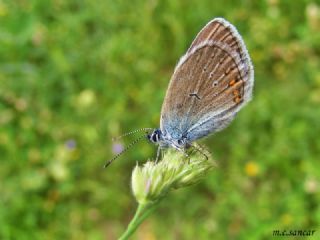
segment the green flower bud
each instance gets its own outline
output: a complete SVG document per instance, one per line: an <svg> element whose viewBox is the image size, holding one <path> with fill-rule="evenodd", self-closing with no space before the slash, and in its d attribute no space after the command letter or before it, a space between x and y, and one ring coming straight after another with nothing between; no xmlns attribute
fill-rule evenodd
<svg viewBox="0 0 320 240"><path fill-rule="evenodd" d="M171 189L175 189L185 187L199 182L214 166L211 156L207 159L204 155L198 152L190 153L189 158L180 152L174 149L170 149L165 152L163 159L157 163L153 161L148 161L142 166L136 166L132 173L132 191L138 203L143 204L157 201L164 197Z"/></svg>

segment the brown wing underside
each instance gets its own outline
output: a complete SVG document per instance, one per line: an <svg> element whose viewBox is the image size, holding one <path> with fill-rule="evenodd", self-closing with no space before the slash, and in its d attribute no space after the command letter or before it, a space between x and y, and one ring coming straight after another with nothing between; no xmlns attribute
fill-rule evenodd
<svg viewBox="0 0 320 240"><path fill-rule="evenodd" d="M224 43L227 44L230 49L237 52L241 55L241 45L238 38L234 33L230 26L225 26L227 25L219 21L211 21L201 30L191 45L187 52L188 53L192 51L195 47L204 42L211 40Z"/></svg>
<svg viewBox="0 0 320 240"><path fill-rule="evenodd" d="M235 30L218 21L212 21L200 32L183 58L179 62L171 79L162 108L161 117L161 128L174 128L180 132L183 133L196 124L218 115L222 116L239 109L251 94L251 88L244 88L248 84L250 60L243 56L242 42L239 42L239 37L235 32Z"/></svg>
<svg viewBox="0 0 320 240"><path fill-rule="evenodd" d="M230 109L242 102L244 91L244 82L233 58L225 51L216 46L204 46L198 50L180 66L179 71L175 71L166 95L162 111L163 119L179 118L180 120L178 128L183 132L199 121L208 114L216 113L217 115L227 109Z"/></svg>

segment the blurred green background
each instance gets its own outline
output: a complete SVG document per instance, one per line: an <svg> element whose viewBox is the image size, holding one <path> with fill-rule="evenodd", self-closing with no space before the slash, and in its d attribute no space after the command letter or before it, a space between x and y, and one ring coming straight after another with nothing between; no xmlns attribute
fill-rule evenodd
<svg viewBox="0 0 320 240"><path fill-rule="evenodd" d="M135 138L129 137L118 143L111 142L112 137L143 127L158 127L161 105L170 77L179 58L184 53L199 30L211 19L218 16L226 18L236 26L244 38L255 67L255 79L254 98L227 129L201 142L208 146L218 164L217 168L198 185L172 193L140 228L132 239L271 239L273 229L318 229L314 238L320 238L320 69L320 2L303 0L230 1L194 0L104 1L24 0L0 1L0 239L116 239L124 230L135 211L136 203L131 194L130 183L131 172L137 161L142 163L155 156L156 148L145 141L126 153L107 169L102 168L105 161L113 156L115 152Z"/></svg>

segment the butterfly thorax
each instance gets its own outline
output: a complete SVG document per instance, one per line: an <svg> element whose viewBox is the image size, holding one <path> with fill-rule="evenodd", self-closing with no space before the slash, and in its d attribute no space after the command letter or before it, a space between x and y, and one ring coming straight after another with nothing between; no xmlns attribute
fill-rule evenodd
<svg viewBox="0 0 320 240"><path fill-rule="evenodd" d="M188 145L187 139L185 137L181 136L177 137L173 137L167 133L163 133L160 129L154 129L151 133L147 135L148 140L155 144L159 145L162 148L172 147L179 150L186 148Z"/></svg>

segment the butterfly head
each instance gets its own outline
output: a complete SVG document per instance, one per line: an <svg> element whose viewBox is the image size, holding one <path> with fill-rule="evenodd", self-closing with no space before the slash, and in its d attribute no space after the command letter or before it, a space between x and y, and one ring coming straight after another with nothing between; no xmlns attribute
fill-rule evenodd
<svg viewBox="0 0 320 240"><path fill-rule="evenodd" d="M152 142L153 143L157 144L158 143L162 140L162 133L160 129L154 129L151 133L147 134L147 136L148 140Z"/></svg>
<svg viewBox="0 0 320 240"><path fill-rule="evenodd" d="M163 133L160 129L154 129L151 133L147 134L147 137L149 141L155 144L157 144L164 148L168 147L172 147L178 150L185 148L187 144L187 142L186 138L182 137L173 137L167 133Z"/></svg>

